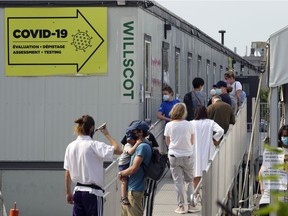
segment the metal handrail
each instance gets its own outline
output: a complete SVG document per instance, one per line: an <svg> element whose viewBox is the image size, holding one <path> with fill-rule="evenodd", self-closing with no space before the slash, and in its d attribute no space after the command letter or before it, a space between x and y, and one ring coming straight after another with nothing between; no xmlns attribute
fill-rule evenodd
<svg viewBox="0 0 288 216"><path fill-rule="evenodd" d="M155 128L153 127L155 127L164 120L158 119L160 120L158 120L153 124L150 126L149 131L153 129Z"/></svg>

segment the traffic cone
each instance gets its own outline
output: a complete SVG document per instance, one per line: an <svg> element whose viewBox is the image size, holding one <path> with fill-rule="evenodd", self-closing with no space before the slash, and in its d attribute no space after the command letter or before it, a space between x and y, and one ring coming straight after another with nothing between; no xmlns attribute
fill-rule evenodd
<svg viewBox="0 0 288 216"><path fill-rule="evenodd" d="M19 216L19 211L16 207L16 201L14 204L14 209L10 209L10 213L9 216Z"/></svg>

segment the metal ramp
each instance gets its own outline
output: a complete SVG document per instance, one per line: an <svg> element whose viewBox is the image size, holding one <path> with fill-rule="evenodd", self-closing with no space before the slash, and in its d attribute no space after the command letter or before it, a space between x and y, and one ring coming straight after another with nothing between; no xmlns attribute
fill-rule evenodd
<svg viewBox="0 0 288 216"><path fill-rule="evenodd" d="M220 215L223 213L221 208L217 205L216 201L223 203L225 205L230 203L229 207L231 207L233 200L231 200L231 193L236 191L236 194L241 194L241 190L238 190L234 184L242 164L244 156L247 152L248 147L247 138L247 106L245 102L236 116L236 125L230 127L227 133L224 137L219 147L210 161L207 167L203 172L202 179L202 207L201 212L193 213L186 213L193 215L211 216ZM173 212L177 207L177 196L172 178L168 175L160 182L157 188L152 216L170 216L179 215ZM121 211L121 207L119 203L120 198L119 181L117 181L117 161L114 161L105 171L105 188L106 192L105 196L104 211L104 216L118 216ZM156 138L160 146L160 151L164 153L165 151L163 132L164 126L163 122L158 122L150 128L150 130ZM236 196L234 201L239 200ZM112 205L116 208L111 208Z"/></svg>
<svg viewBox="0 0 288 216"><path fill-rule="evenodd" d="M177 195L175 189L174 183L172 177L166 175L158 185L157 190L157 192L155 196L154 208L153 212L153 216L177 216L180 215L174 212L174 211L177 207L177 199L176 201ZM202 215L201 210L200 212L194 213L185 213L187 214L195 216L200 216ZM202 208L198 205L195 207L200 209ZM187 209L187 205L186 204L185 209Z"/></svg>

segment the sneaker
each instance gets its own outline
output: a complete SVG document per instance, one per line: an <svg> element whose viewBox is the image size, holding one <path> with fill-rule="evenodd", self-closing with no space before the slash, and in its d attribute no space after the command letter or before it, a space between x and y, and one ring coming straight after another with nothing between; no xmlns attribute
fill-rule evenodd
<svg viewBox="0 0 288 216"><path fill-rule="evenodd" d="M199 208L195 206L195 207L191 204L189 204L188 207L188 213L191 213L200 212L200 209Z"/></svg>
<svg viewBox="0 0 288 216"><path fill-rule="evenodd" d="M178 206L178 207L175 211L175 213L183 214L187 213L186 212L184 208L184 206Z"/></svg>

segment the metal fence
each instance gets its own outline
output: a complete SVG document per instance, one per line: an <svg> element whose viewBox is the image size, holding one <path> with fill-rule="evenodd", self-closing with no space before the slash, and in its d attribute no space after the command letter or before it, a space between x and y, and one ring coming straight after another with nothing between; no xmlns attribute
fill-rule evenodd
<svg viewBox="0 0 288 216"><path fill-rule="evenodd" d="M222 203L226 203L227 201L229 191L232 189L234 180L236 178L238 169L243 160L244 155L247 150L247 127L246 129L247 121L247 106L245 102L237 115L235 125L230 127L227 133L224 137L219 147L216 151L209 163L207 167L203 172L202 193L203 198L202 205L202 215L204 216L221 215L221 208L217 205L216 201L218 200Z"/></svg>

